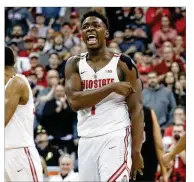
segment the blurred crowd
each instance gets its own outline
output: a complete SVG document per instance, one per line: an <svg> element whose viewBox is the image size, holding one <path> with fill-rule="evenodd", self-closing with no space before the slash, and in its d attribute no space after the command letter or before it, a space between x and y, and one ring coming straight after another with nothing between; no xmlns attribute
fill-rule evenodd
<svg viewBox="0 0 194 182"><path fill-rule="evenodd" d="M80 20L83 14L92 9L98 11L103 14L109 19L110 27L110 36L107 42L107 46L110 51L117 52L121 52L132 57L136 64L144 87L143 94L143 99L144 105L153 109L156 113L163 137L163 144L166 152L170 150L177 142L184 133L186 128L186 119L185 115L186 103L186 8L182 7L170 8L141 8L137 7L109 8L97 7L99 8L34 7L19 7L15 8L5 8L5 44L13 49L15 57L15 67L18 73L24 74L28 79L33 92L35 105L35 119L34 124L35 142L43 163L45 176L49 175L49 167L60 166L60 172L66 175L73 170L78 172L77 157L77 148L79 138L77 134L77 117L76 113L72 111L67 102L64 89L65 79L64 70L67 59L71 56L87 51L81 37L81 33ZM169 181L173 182L178 181L182 182L185 181L186 169L185 153L181 153L172 163L168 170L169 174ZM160 170L158 169L156 176L156 180L160 180Z"/></svg>

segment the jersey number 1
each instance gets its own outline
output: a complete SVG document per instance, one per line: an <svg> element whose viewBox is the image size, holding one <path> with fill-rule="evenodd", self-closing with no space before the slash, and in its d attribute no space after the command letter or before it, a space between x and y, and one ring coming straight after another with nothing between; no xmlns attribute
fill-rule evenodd
<svg viewBox="0 0 194 182"><path fill-rule="evenodd" d="M95 108L96 110L95 106L92 106L91 113L91 115L95 115Z"/></svg>

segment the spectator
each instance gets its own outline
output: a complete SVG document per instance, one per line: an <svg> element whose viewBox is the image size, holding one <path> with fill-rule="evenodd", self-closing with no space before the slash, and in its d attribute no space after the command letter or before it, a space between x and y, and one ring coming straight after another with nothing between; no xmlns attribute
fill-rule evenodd
<svg viewBox="0 0 194 182"><path fill-rule="evenodd" d="M186 58L186 51L184 47L183 37L181 36L177 36L174 49L174 52L176 56L176 58L180 58L181 56L182 60L183 58L185 63Z"/></svg>
<svg viewBox="0 0 194 182"><path fill-rule="evenodd" d="M183 107L179 106L175 109L173 119L174 122L173 125L169 126L169 127L164 130L164 137L172 137L173 126L175 123L175 125L178 124L184 124L182 125L186 126L186 120L185 111Z"/></svg>
<svg viewBox="0 0 194 182"><path fill-rule="evenodd" d="M72 31L72 35L73 34L79 37L80 39L81 35L81 25L79 19L79 14L75 11L71 13L70 18L70 22Z"/></svg>
<svg viewBox="0 0 194 182"><path fill-rule="evenodd" d="M41 85L39 86L47 87L48 83L47 85L46 74L44 67L41 65L37 65L35 68L35 73L37 77L37 80L36 85Z"/></svg>
<svg viewBox="0 0 194 182"><path fill-rule="evenodd" d="M148 75L148 88L145 88L143 91L143 101L145 106L150 107L154 109L156 113L161 129L165 128L171 124L172 122L174 109L176 108L176 104L175 99L172 92L167 88L166 89L163 85L159 84L159 81L157 77L157 73L155 72L149 72Z"/></svg>
<svg viewBox="0 0 194 182"><path fill-rule="evenodd" d="M73 170L74 164L72 158L67 154L62 155L59 159L60 174L56 176L52 176L49 181L49 182L54 181L52 182L63 181L67 181L71 182L75 181L79 181L79 176L77 172L76 174Z"/></svg>
<svg viewBox="0 0 194 182"><path fill-rule="evenodd" d="M36 65L37 67L40 63L39 57L38 53L34 52L32 52L29 56L30 62L30 66L31 64L30 70L29 70L22 73L26 76L31 73L35 73L35 72Z"/></svg>
<svg viewBox="0 0 194 182"><path fill-rule="evenodd" d="M121 50L124 54L132 55L136 52L144 52L145 48L143 43L140 41L135 39L133 35L134 30L132 26L128 25L127 25L125 30L124 33L124 40L119 46Z"/></svg>
<svg viewBox="0 0 194 182"><path fill-rule="evenodd" d="M62 25L61 30L62 35L63 33L64 39L64 45L67 50L70 50L73 46L78 45L80 45L80 39L74 35L73 34L71 26L71 24L67 22L66 22Z"/></svg>
<svg viewBox="0 0 194 182"><path fill-rule="evenodd" d="M164 85L168 88L173 92L174 91L175 83L175 78L172 72L170 72L170 71L166 73L164 79Z"/></svg>
<svg viewBox="0 0 194 182"><path fill-rule="evenodd" d="M114 34L114 36L113 41L117 43L118 45L123 42L124 34L122 31L116 31Z"/></svg>
<svg viewBox="0 0 194 182"><path fill-rule="evenodd" d="M34 46L35 48L36 46L35 42L36 43L37 43L38 35L39 37L38 32L38 26L36 24L32 24L29 26L29 30L28 35L30 38L31 36L34 41Z"/></svg>
<svg viewBox="0 0 194 182"><path fill-rule="evenodd" d="M110 42L108 46L109 50L113 53L120 53L121 51L117 43L112 41L113 42Z"/></svg>
<svg viewBox="0 0 194 182"><path fill-rule="evenodd" d="M43 158L46 162L47 166L57 166L58 164L58 160L60 156L60 153L57 148L50 145L49 142L48 135L44 129L43 131L39 131L41 132L36 136L35 140L39 154L39 155L43 157Z"/></svg>
<svg viewBox="0 0 194 182"><path fill-rule="evenodd" d="M160 62L162 63L160 63L154 67L154 71L156 71L160 77L159 76L160 81L164 79L165 74L170 70L171 65L173 62L177 62L180 65L181 71L185 71L185 66L183 62L179 59L174 58L173 53L173 49L169 47L165 47L163 50L163 60Z"/></svg>
<svg viewBox="0 0 194 182"><path fill-rule="evenodd" d="M21 25L14 25L12 29L10 40L9 39L8 45L9 45L13 42L17 43L18 48L19 50L17 52L20 50L23 50L24 48L23 33L23 31Z"/></svg>
<svg viewBox="0 0 194 182"><path fill-rule="evenodd" d="M186 8L184 7L180 8L179 9L179 16L178 14L177 19L176 19L172 22L175 22L175 28L178 34L182 36L183 36L184 43L184 47L186 47Z"/></svg>
<svg viewBox="0 0 194 182"><path fill-rule="evenodd" d="M179 74L178 80L179 80L184 92L186 93L186 74L183 72Z"/></svg>
<svg viewBox="0 0 194 182"><path fill-rule="evenodd" d="M39 56L40 62L43 66L46 66L48 63L49 56L48 53L44 52L45 45L46 41L46 39L42 37L39 37L37 41L37 49L38 49L37 53L38 53L40 57Z"/></svg>
<svg viewBox="0 0 194 182"><path fill-rule="evenodd" d="M50 28L49 30L48 28L46 40L48 41L45 42L45 46L43 51L46 52L47 52L52 48L54 40L53 41L55 31L53 30L55 29Z"/></svg>
<svg viewBox="0 0 194 182"><path fill-rule="evenodd" d="M54 91L56 86L59 82L59 75L57 71L55 70L52 70L48 71L47 75L47 79L48 87L43 89L41 92L40 91L37 97L37 100L35 104L36 108L35 112L36 114L36 122L39 123L41 121L42 115L43 110L46 103L46 102L50 101L53 97Z"/></svg>
<svg viewBox="0 0 194 182"><path fill-rule="evenodd" d="M60 62L59 59L59 55L56 53L54 52L50 54L49 57L49 65L46 66L46 71L48 71L52 69L57 70L58 67Z"/></svg>
<svg viewBox="0 0 194 182"><path fill-rule="evenodd" d="M174 163L171 171L172 171L169 179L173 182L181 181L185 181L186 179L186 155L185 150L175 157ZM169 150L170 150L176 145L179 140L185 133L184 126L182 125L175 125L173 128L173 142Z"/></svg>
<svg viewBox="0 0 194 182"><path fill-rule="evenodd" d="M63 150L67 150L68 153L71 153L76 150L73 141L73 123L76 118L76 114L71 110L66 100L65 92L64 87L63 85L57 85L54 91L54 98L49 101L47 101L44 107L43 112L43 116L40 124L46 129L48 133L54 137L53 142ZM53 124L54 121L54 126Z"/></svg>
<svg viewBox="0 0 194 182"><path fill-rule="evenodd" d="M42 37L46 38L46 35L49 27L45 25L45 19L44 15L40 13L41 14L36 14L36 23L38 27L38 37Z"/></svg>
<svg viewBox="0 0 194 182"><path fill-rule="evenodd" d="M15 7L11 9L8 12L8 31L9 33L9 29L13 26L17 24L17 25L19 24L22 28L24 35L26 35L28 31L28 22L29 22L33 23L34 21L33 17L30 12L29 12L27 8L21 7Z"/></svg>
<svg viewBox="0 0 194 182"><path fill-rule="evenodd" d="M156 53L159 55L161 55L162 51L162 44L166 41L168 40L169 41L173 43L173 45L175 44L175 40L176 40L177 33L175 29L171 28L170 24L170 20L169 20L168 16L163 16L161 20L161 29L155 32L153 36L153 42L156 48Z"/></svg>
<svg viewBox="0 0 194 182"><path fill-rule="evenodd" d="M138 40L142 41L143 44L144 42L145 47L148 48L147 45L152 42L152 36L150 28L147 24L144 23L143 19L144 13L142 8L135 8L134 11L134 15L135 19L133 24L132 22L132 25L134 28L135 29L134 34L135 37L139 39Z"/></svg>
<svg viewBox="0 0 194 182"><path fill-rule="evenodd" d="M168 16L170 19L171 15L169 8L165 8L159 7L155 8L151 7L153 8L148 8L145 15L146 23L151 27L152 31L152 35L154 35L156 31L160 29L161 25L161 18L164 16Z"/></svg>
<svg viewBox="0 0 194 182"><path fill-rule="evenodd" d="M171 65L170 71L171 70L175 78L175 80L178 80L178 77L180 73L180 66L177 62L173 62Z"/></svg>
<svg viewBox="0 0 194 182"><path fill-rule="evenodd" d="M25 49L20 51L18 54L18 56L23 57L27 57L31 54L29 53L36 52L38 51L36 50L38 49L34 48L34 44L35 42L34 38L30 36L26 36L24 39L24 47Z"/></svg>
<svg viewBox="0 0 194 182"><path fill-rule="evenodd" d="M54 36L54 40L52 49L49 50L49 53L56 52L58 53L61 58L68 50L64 45L64 37L62 33L58 32L56 32Z"/></svg>

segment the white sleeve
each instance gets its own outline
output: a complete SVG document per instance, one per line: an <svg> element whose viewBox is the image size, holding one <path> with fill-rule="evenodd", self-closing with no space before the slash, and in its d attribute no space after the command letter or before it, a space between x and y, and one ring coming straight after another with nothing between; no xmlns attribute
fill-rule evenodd
<svg viewBox="0 0 194 182"><path fill-rule="evenodd" d="M61 17L65 16L67 8L65 7L61 8L63 7L60 8L59 16Z"/></svg>
<svg viewBox="0 0 194 182"><path fill-rule="evenodd" d="M42 8L40 7L36 7L36 14L38 14L42 13Z"/></svg>

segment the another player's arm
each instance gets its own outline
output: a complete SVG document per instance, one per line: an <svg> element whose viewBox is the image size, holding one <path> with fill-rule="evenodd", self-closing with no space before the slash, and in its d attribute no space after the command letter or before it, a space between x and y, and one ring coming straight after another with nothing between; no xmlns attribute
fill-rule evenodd
<svg viewBox="0 0 194 182"><path fill-rule="evenodd" d="M132 87L136 92L132 94L127 97L127 103L129 111L130 116L131 114L132 130L132 152L142 153L141 152L143 138L144 126L144 115L143 110L142 91L142 84L140 78L139 80L138 72L135 65L132 60L128 56L124 56L122 55L121 57L120 66L124 74L124 77L125 81L130 82L132 86Z"/></svg>
<svg viewBox="0 0 194 182"><path fill-rule="evenodd" d="M110 94L113 90L112 85L110 84L97 89L93 90L82 91L81 79L80 78L77 68L77 64L80 58L78 57L70 57L66 64L65 71L65 90L67 97L68 102L71 107L74 111L77 111L82 109L89 108L95 105Z"/></svg>
<svg viewBox="0 0 194 182"><path fill-rule="evenodd" d="M160 127L158 123L157 117L154 111L154 110L151 109L151 112L153 124L153 132L155 145L157 156L160 166L162 173L163 176L167 175L167 171L163 164L162 159L163 154L164 156L164 148L162 142L162 137Z"/></svg>
<svg viewBox="0 0 194 182"><path fill-rule="evenodd" d="M25 83L22 79L18 78L13 78L15 79L11 81L7 87L5 91L5 126L6 126L12 117L17 107L22 101L22 96L24 93L25 87L26 89L26 85Z"/></svg>

